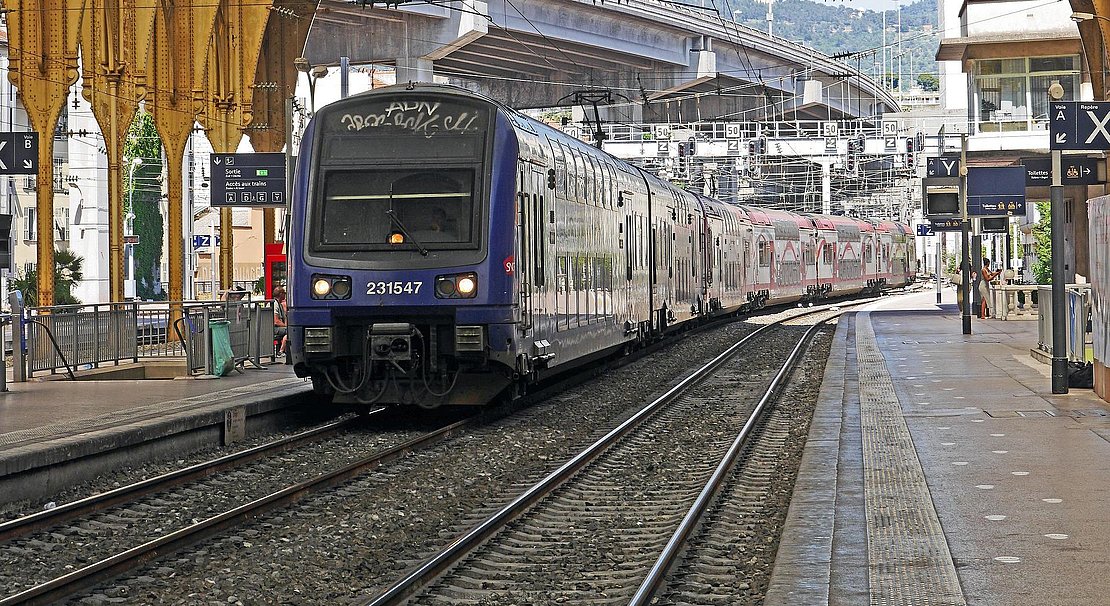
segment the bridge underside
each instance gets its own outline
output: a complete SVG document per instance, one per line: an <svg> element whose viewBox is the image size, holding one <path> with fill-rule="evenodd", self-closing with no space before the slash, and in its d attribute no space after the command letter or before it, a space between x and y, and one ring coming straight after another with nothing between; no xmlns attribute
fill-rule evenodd
<svg viewBox="0 0 1110 606"><path fill-rule="evenodd" d="M680 27L661 16L651 18L619 11L611 5L593 6L559 0L543 0L521 7L468 0L458 4L462 10L423 5L390 10L327 1L320 3L304 53L312 64L335 64L340 56L348 56L352 62L396 65L398 82L427 81L438 76L522 109L573 105L571 98L576 91L604 89L612 92L612 102L603 118L613 121L684 122L710 120L833 120L877 115L890 110L888 100L869 95L842 74L825 74L773 52L775 40L764 40L764 49L745 43L728 31L699 34L698 20Z"/></svg>

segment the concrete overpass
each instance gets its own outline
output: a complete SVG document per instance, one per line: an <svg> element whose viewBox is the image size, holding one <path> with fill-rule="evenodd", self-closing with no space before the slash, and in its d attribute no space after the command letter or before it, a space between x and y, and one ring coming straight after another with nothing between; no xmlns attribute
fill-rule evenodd
<svg viewBox="0 0 1110 606"><path fill-rule="evenodd" d="M897 111L897 104L889 93L854 68L815 51L738 24L712 10L656 0L532 0L528 2L457 0L441 5L422 3L356 3L324 0L318 5L304 54L312 64L336 64L345 55L354 63L394 64L398 81L431 81L433 74L486 94L519 109L565 105L574 91L609 89L617 95L605 120L640 122L691 122L705 120L753 121L879 119L883 113Z"/></svg>

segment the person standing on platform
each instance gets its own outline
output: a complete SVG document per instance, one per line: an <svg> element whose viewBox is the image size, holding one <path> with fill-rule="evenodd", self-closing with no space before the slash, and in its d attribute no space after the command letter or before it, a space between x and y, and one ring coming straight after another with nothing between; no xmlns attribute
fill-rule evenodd
<svg viewBox="0 0 1110 606"><path fill-rule="evenodd" d="M979 291L981 299L980 319L990 317L990 312L988 304L989 298L989 283L993 281L1000 273L991 270L989 258L983 257L983 266L981 272L981 280L979 284Z"/></svg>
<svg viewBox="0 0 1110 606"><path fill-rule="evenodd" d="M273 289L274 309L274 340L280 342L278 353L286 354L287 344L287 330L288 312L286 304L286 291L283 287L279 286Z"/></svg>

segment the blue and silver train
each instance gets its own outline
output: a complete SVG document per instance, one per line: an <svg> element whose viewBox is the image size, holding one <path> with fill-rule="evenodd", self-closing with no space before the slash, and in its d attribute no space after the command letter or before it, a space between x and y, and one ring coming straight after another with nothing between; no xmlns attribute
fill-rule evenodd
<svg viewBox="0 0 1110 606"><path fill-rule="evenodd" d="M515 394L547 376L659 338L705 318L751 310L764 305L870 291L911 281L914 239L905 225L762 209L724 203L684 191L606 153L491 100L459 88L440 85L398 85L354 96L321 108L306 130L297 164L288 243L291 354L296 375L311 378L316 391L340 402L368 404L485 404L500 394Z"/></svg>

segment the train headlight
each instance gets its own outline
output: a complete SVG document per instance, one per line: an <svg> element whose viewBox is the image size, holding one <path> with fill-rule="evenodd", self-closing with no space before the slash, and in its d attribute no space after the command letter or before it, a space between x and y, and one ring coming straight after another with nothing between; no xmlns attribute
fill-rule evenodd
<svg viewBox="0 0 1110 606"><path fill-rule="evenodd" d="M400 232L392 232L389 236L389 243L395 246L403 244L405 241L404 235Z"/></svg>
<svg viewBox="0 0 1110 606"><path fill-rule="evenodd" d="M470 297L474 295L477 288L476 278L471 276L464 276L458 280L457 287L459 294L465 297Z"/></svg>
<svg viewBox="0 0 1110 606"><path fill-rule="evenodd" d="M476 273L469 272L467 273L436 276L435 285L435 293L437 298L446 299L473 298L477 295L478 289L478 277Z"/></svg>
<svg viewBox="0 0 1110 606"><path fill-rule="evenodd" d="M324 299L328 300L347 299L351 298L352 288L352 282L349 276L314 274L311 278L311 282L312 298L317 300Z"/></svg>

